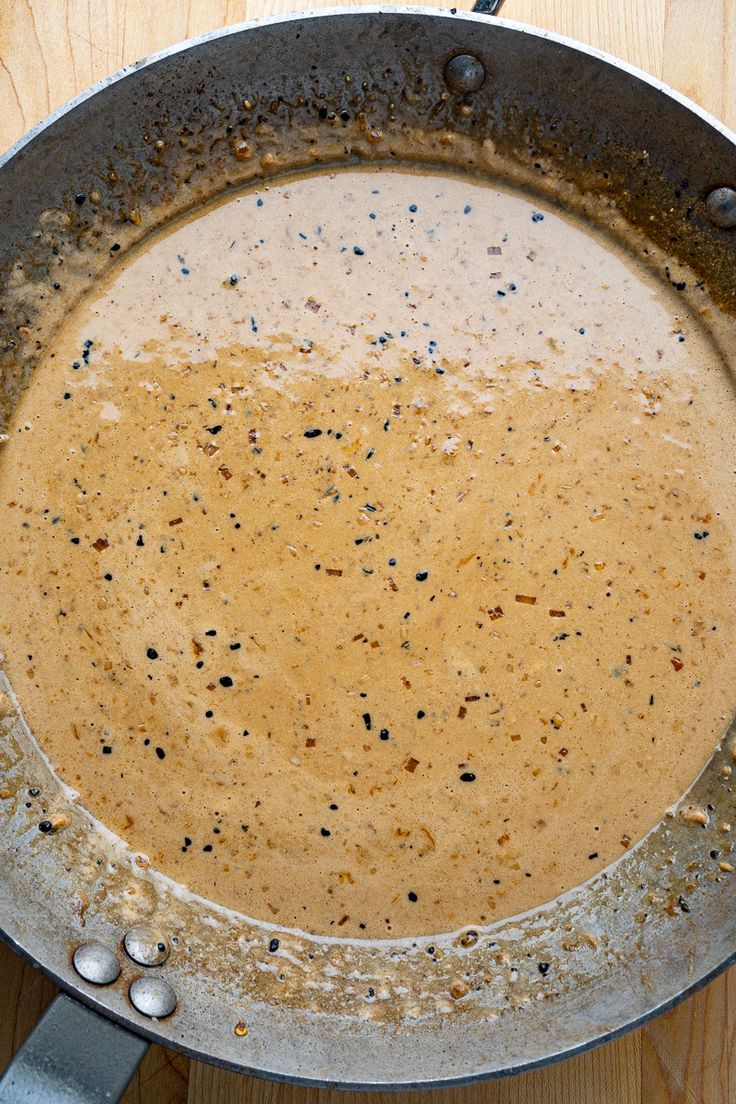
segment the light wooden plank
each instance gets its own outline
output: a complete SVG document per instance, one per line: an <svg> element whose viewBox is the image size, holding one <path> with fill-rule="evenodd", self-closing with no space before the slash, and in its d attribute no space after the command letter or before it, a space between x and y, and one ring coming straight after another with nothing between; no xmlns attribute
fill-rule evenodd
<svg viewBox="0 0 736 1104"><path fill-rule="evenodd" d="M642 1102L661 1101L667 1104L732 1104L736 1098L736 973L731 970L693 998L646 1026L642 1033Z"/></svg>
<svg viewBox="0 0 736 1104"><path fill-rule="evenodd" d="M635 1033L604 1047L551 1067L513 1078L433 1093L379 1093L369 1097L371 1104L640 1104L640 1034ZM192 1062L188 1104L328 1104L366 1104L366 1094L310 1090L245 1078ZM659 1104L656 1097L642 1099L642 1104Z"/></svg>
<svg viewBox="0 0 736 1104"><path fill-rule="evenodd" d="M165 0L159 3L124 4L123 42L123 56L126 62L166 47L188 36L189 5L186 0ZM218 25L218 17L221 4L213 3L211 9L212 25Z"/></svg>
<svg viewBox="0 0 736 1104"><path fill-rule="evenodd" d="M725 14L727 5L725 0L668 0L664 39L664 65L667 81L717 115L722 115L733 87L724 82L725 53Z"/></svg>
<svg viewBox="0 0 736 1104"><path fill-rule="evenodd" d="M120 1104L187 1104L190 1061L187 1057L154 1045L147 1054L122 1099Z"/></svg>
<svg viewBox="0 0 736 1104"><path fill-rule="evenodd" d="M722 79L724 88L724 101L721 119L736 132L736 3L732 0L727 0L725 14Z"/></svg>
<svg viewBox="0 0 736 1104"><path fill-rule="evenodd" d="M661 1104L657 1099L640 1096L640 1033L633 1033L614 1042L553 1066L501 1082L499 1104Z"/></svg>
<svg viewBox="0 0 736 1104"><path fill-rule="evenodd" d="M736 127L736 5L730 0L668 0L666 13L663 51L665 79L732 127Z"/></svg>
<svg viewBox="0 0 736 1104"><path fill-rule="evenodd" d="M510 1099L516 1104L516 1097L508 1097L506 1086L511 1086L520 1079L488 1082L474 1086L428 1092L410 1092L402 1093L384 1092L367 1095L362 1092L349 1092L309 1089L252 1078L248 1078L193 1062L191 1066L188 1104L505 1104ZM545 1095L538 1095L523 1104L548 1104ZM604 1099L600 1104L625 1104L622 1100L608 1101ZM638 1104L638 1097L632 1097L626 1104Z"/></svg>
<svg viewBox="0 0 736 1104"><path fill-rule="evenodd" d="M501 12L503 17L550 29L577 39L618 56L656 75L661 72L665 0L645 0L635 3L617 3L613 0L592 2L588 0L507 0Z"/></svg>

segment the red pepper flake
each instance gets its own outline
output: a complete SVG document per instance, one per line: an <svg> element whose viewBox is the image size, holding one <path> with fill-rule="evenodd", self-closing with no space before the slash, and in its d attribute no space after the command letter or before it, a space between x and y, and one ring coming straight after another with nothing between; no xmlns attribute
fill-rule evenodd
<svg viewBox="0 0 736 1104"><path fill-rule="evenodd" d="M307 738L304 745L308 748L314 748L316 745L316 738Z"/></svg>
<svg viewBox="0 0 736 1104"><path fill-rule="evenodd" d="M495 272L493 272L489 274L489 278L492 279L499 279L502 277L502 273L499 271Z"/></svg>
<svg viewBox="0 0 736 1104"><path fill-rule="evenodd" d="M495 256L502 254L502 250L500 246L493 245L487 247L487 254Z"/></svg>
<svg viewBox="0 0 736 1104"><path fill-rule="evenodd" d="M343 926L349 919L349 915L345 914L337 923L337 926Z"/></svg>
<svg viewBox="0 0 736 1104"><path fill-rule="evenodd" d="M398 592L398 587L395 581L392 577L387 577L386 582L390 590L394 592Z"/></svg>
<svg viewBox="0 0 736 1104"><path fill-rule="evenodd" d="M631 665L632 659L630 654L626 654L626 663L627 665Z"/></svg>
<svg viewBox="0 0 736 1104"><path fill-rule="evenodd" d="M411 757L404 763L404 769L410 773L414 773L414 772L419 764L419 761L412 757Z"/></svg>
<svg viewBox="0 0 736 1104"><path fill-rule="evenodd" d="M465 702L472 702L480 700L480 695L468 695L464 698Z"/></svg>
<svg viewBox="0 0 736 1104"><path fill-rule="evenodd" d="M631 844L631 838L627 834L623 834L620 841L622 846L627 849Z"/></svg>
<svg viewBox="0 0 736 1104"><path fill-rule="evenodd" d="M566 613L562 610L558 610L550 609L548 614L552 617L558 618L562 618L566 617Z"/></svg>
<svg viewBox="0 0 736 1104"><path fill-rule="evenodd" d="M233 474L229 468L225 465L221 465L218 469L218 472L222 475L225 480L231 479Z"/></svg>
<svg viewBox="0 0 736 1104"><path fill-rule="evenodd" d="M343 465L343 470L352 478L358 477L357 470L350 464Z"/></svg>
<svg viewBox="0 0 736 1104"><path fill-rule="evenodd" d="M172 527L180 524L184 521L182 517L177 517L177 518L170 520L168 524Z"/></svg>
<svg viewBox="0 0 736 1104"><path fill-rule="evenodd" d="M326 574L333 576L341 577L343 573L342 569L334 568L326 568Z"/></svg>
<svg viewBox="0 0 736 1104"><path fill-rule="evenodd" d="M505 615L500 605L495 606L488 611L491 621L499 619Z"/></svg>
<svg viewBox="0 0 736 1104"><path fill-rule="evenodd" d="M209 457L214 456L219 450L219 446L218 446L211 442L202 447L202 451Z"/></svg>
<svg viewBox="0 0 736 1104"><path fill-rule="evenodd" d="M563 747L558 750L558 755L562 757L566 757L569 753L567 748Z"/></svg>
<svg viewBox="0 0 736 1104"><path fill-rule="evenodd" d="M675 670L676 671L680 671L684 665L682 661L677 658L671 658L671 662Z"/></svg>
<svg viewBox="0 0 736 1104"><path fill-rule="evenodd" d="M107 539L100 537L93 543L92 547L99 553L100 553L108 547L109 547L109 543Z"/></svg>
<svg viewBox="0 0 736 1104"><path fill-rule="evenodd" d="M462 720L467 714L467 709L464 705L460 705L457 716Z"/></svg>
<svg viewBox="0 0 736 1104"><path fill-rule="evenodd" d="M255 428L251 428L248 432L248 439L250 444L255 444L257 441L259 436L258 432Z"/></svg>
<svg viewBox="0 0 736 1104"><path fill-rule="evenodd" d="M525 595L521 594L516 594L515 599L517 603L532 605L536 605L537 598L534 596Z"/></svg>

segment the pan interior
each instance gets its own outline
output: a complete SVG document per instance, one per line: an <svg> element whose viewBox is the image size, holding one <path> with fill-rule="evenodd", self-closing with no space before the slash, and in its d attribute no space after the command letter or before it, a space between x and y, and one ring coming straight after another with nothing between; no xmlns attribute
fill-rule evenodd
<svg viewBox="0 0 736 1104"><path fill-rule="evenodd" d="M461 174L366 167L289 177L235 193L145 240L74 312L52 343L14 414L0 467L4 523L0 537L0 618L11 682L35 737L79 802L151 865L197 894L270 926L341 938L391 939L488 926L551 900L614 862L661 820L709 759L733 711L736 623L733 394L730 374L701 321L628 252L593 227L520 190Z"/></svg>

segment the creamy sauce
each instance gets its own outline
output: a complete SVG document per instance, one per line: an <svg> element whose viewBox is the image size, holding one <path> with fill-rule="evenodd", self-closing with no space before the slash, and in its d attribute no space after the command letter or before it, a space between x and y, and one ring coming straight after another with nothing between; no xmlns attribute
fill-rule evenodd
<svg viewBox="0 0 736 1104"><path fill-rule="evenodd" d="M736 659L733 472L736 466L732 383L705 333L672 294L587 228L522 196L458 176L358 170L290 179L230 198L146 242L71 316L21 399L0 464L0 627L12 682L37 740L85 806L160 869L198 893L256 918L321 934L374 937L429 933L497 920L553 898L613 861L649 830L699 773L731 717Z"/></svg>

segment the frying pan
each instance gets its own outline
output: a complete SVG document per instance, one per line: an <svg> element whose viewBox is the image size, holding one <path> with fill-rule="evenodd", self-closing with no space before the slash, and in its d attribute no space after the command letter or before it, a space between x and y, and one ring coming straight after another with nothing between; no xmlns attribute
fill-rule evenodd
<svg viewBox="0 0 736 1104"><path fill-rule="evenodd" d="M0 1083L0 1100L117 1100L150 1040L243 1072L314 1085L377 1089L444 1086L528 1069L613 1038L693 992L736 959L736 895L733 881L709 856L732 848L736 814L732 729L684 800L706 811L701 824L673 809L647 838L612 867L553 903L479 931L476 944L462 947L452 935L390 941L317 940L301 932L284 932L277 965L257 924L178 890L104 833L61 785L13 706L12 689L0 671L10 706L0 724L0 925L5 941L36 963L70 995L58 998ZM712 326L726 358L736 347L736 139L712 117L661 84L619 61L560 37L476 14L377 8L294 15L209 34L123 70L49 118L0 159L0 366L2 417L7 418L40 353L71 305L54 285L60 263L88 288L149 230L223 190L279 170L288 138L291 166L392 158L392 144L407 127L425 135L425 162L463 163L483 172L509 171L532 188L638 230L654 266L674 280L685 270L706 286L716 306ZM234 160L229 143L246 101L259 105L252 160ZM281 1000L281 981L317 961L323 982L318 1005L309 989ZM453 1004L444 999L456 969L470 976L474 999ZM362 115L384 133L380 149L367 143L355 121ZM74 205L79 191L97 194L94 204ZM386 997L381 1003L365 1000L368 984ZM61 830L38 832L41 821Z"/></svg>

